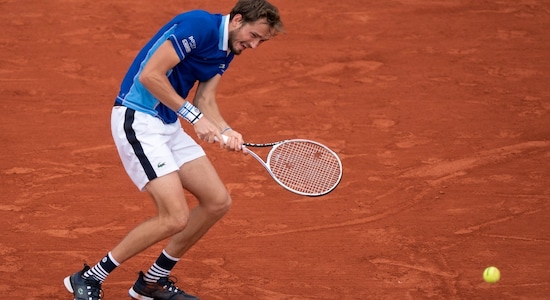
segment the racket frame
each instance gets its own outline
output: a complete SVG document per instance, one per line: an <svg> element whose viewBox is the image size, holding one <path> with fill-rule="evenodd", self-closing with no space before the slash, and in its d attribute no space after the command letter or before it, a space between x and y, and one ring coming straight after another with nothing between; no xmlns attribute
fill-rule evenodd
<svg viewBox="0 0 550 300"><path fill-rule="evenodd" d="M290 139L271 143L257 144L247 143L243 144L243 150L245 151L257 160L266 170L269 174L279 185L292 192L300 195L314 197L325 195L329 193L337 187L341 180L343 171L342 163L339 157L333 150L322 144L311 140L303 139ZM291 143L294 142L299 142L310 143L318 145L326 150L335 157L338 164L339 170L339 174L338 178L333 185L327 190L320 193L308 193L297 190L290 187L285 184L277 178L270 168L270 166L272 155L276 150L279 147L287 143ZM261 157L247 147L272 147L269 152L265 161Z"/></svg>
<svg viewBox="0 0 550 300"><path fill-rule="evenodd" d="M257 160L274 180L278 184L289 191L300 195L314 197L325 195L329 193L335 189L341 181L343 172L342 162L337 154L330 148L318 142L305 139L289 139L275 142L258 144L254 143L244 143L242 150L249 154ZM339 171L339 175L332 187L320 193L308 193L299 191L292 188L280 181L269 167L272 155L276 150L280 146L291 142L302 142L315 144L323 148L333 155L338 163ZM249 147L263 148L268 147L272 147L269 152L265 161L256 153L249 149ZM224 143L227 143L229 137L223 134L222 136Z"/></svg>

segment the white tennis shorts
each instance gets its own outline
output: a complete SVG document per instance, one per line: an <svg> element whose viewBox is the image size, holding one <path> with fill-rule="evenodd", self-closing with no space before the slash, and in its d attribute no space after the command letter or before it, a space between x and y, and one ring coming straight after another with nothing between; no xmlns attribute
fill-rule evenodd
<svg viewBox="0 0 550 300"><path fill-rule="evenodd" d="M206 155L204 151L182 128L179 120L172 124L165 124L158 118L121 106L116 106L112 108L111 123L111 129L114 141L126 172L134 183L141 191L145 191L145 185L152 180L178 170L185 163Z"/></svg>

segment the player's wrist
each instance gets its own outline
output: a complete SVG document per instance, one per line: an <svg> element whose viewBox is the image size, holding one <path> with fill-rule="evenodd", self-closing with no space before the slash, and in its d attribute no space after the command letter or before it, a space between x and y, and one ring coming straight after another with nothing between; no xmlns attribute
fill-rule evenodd
<svg viewBox="0 0 550 300"><path fill-rule="evenodd" d="M197 123L203 116L203 115L198 108L186 100L184 104L177 112L177 114L186 120L191 124L193 125Z"/></svg>
<svg viewBox="0 0 550 300"><path fill-rule="evenodd" d="M221 134L224 134L229 131L234 130L232 128L228 126L229 127L224 128L221 132Z"/></svg>

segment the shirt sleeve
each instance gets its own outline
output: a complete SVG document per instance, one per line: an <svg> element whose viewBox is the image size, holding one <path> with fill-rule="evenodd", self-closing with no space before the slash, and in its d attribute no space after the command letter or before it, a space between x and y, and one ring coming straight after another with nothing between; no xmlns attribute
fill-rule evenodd
<svg viewBox="0 0 550 300"><path fill-rule="evenodd" d="M181 19L174 31L169 37L170 40L180 59L183 60L190 55L199 53L205 50L204 48L210 47L210 45L217 45L217 40L216 32L212 29L216 29L205 25L207 22L199 17L190 17Z"/></svg>

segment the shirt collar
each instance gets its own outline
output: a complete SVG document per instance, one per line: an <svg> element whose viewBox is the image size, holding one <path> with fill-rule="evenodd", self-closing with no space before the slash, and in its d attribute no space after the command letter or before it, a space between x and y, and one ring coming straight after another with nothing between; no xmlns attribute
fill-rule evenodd
<svg viewBox="0 0 550 300"><path fill-rule="evenodd" d="M229 20L229 15L223 15L220 23L219 32L219 46L218 44L219 49L224 51L228 51L228 40Z"/></svg>

